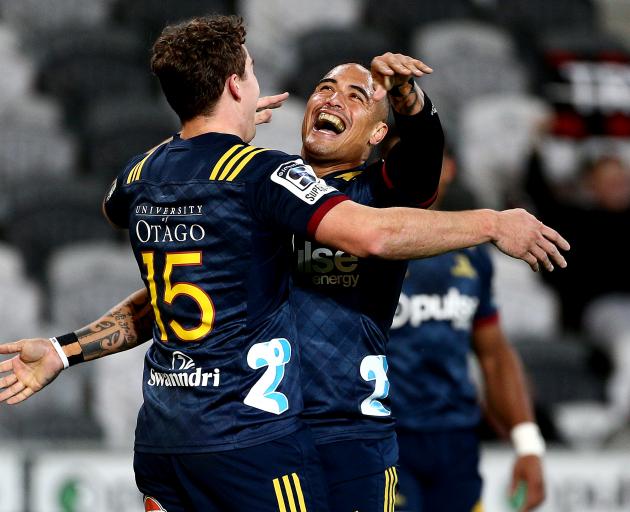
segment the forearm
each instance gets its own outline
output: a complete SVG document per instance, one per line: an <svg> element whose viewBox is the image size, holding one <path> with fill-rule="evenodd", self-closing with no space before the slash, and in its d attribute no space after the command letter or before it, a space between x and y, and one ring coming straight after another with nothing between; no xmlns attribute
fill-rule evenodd
<svg viewBox="0 0 630 512"><path fill-rule="evenodd" d="M428 206L435 198L440 178L444 146L444 135L439 117L429 98L427 98L423 109L414 115L394 114L396 127L400 140L392 149L386 158L384 172L394 189L408 197L413 206Z"/></svg>
<svg viewBox="0 0 630 512"><path fill-rule="evenodd" d="M494 240L497 212L490 210L474 210L458 212L450 212L419 210L403 208L391 208L380 212L375 219L374 234L369 237L374 241L373 256L389 259L411 259L428 257L457 249L475 246Z"/></svg>
<svg viewBox="0 0 630 512"><path fill-rule="evenodd" d="M88 361L133 348L152 338L153 313L146 289L141 289L131 295L97 320L75 331L83 356L84 360ZM72 349L68 346L64 346L64 350L69 357Z"/></svg>
<svg viewBox="0 0 630 512"><path fill-rule="evenodd" d="M486 393L486 399L488 410L507 432L511 431L516 425L527 422L535 422L531 404L525 383L524 374L519 360L511 347L506 344L496 349L493 355L479 359L484 378Z"/></svg>

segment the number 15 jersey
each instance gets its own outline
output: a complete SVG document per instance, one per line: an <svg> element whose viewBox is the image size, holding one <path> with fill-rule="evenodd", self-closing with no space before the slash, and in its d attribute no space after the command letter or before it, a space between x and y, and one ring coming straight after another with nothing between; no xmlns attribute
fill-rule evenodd
<svg viewBox="0 0 630 512"><path fill-rule="evenodd" d="M302 403L295 322L287 301L291 232L312 236L324 215L346 197L319 179L299 157L250 146L234 135L210 133L184 140L178 136L133 159L115 181L103 205L110 221L129 230L131 245L155 312L153 342L146 355L143 382L144 403L140 411L136 433L137 452L186 453L228 450L256 445L288 434L297 429Z"/></svg>

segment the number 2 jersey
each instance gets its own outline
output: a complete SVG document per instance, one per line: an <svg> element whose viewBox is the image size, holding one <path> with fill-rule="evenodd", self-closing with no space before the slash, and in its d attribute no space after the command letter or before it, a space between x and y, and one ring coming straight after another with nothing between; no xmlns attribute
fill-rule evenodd
<svg viewBox="0 0 630 512"><path fill-rule="evenodd" d="M305 400L304 418L310 426L317 444L360 439L383 439L394 434L394 422L389 406L386 348L389 329L396 309L407 262L361 258L320 245L297 233L294 240L292 284L290 299L295 309L302 355L303 388ZM383 161L326 175L326 182L344 193L357 203L375 207L403 206L426 207L435 199L442 161L443 135L439 118L429 99L425 97L424 110L413 116L394 115L400 139Z"/></svg>
<svg viewBox="0 0 630 512"><path fill-rule="evenodd" d="M392 390L392 406L397 419L397 426L408 431L425 432L475 428L481 419L475 387L469 377L468 356L471 350L471 339L475 327L499 320L491 289L492 263L485 246L475 248L452 252L430 258L410 262L390 336L389 355Z"/></svg>
<svg viewBox="0 0 630 512"><path fill-rule="evenodd" d="M287 301L292 232L312 236L324 215L346 197L315 176L311 168L298 157L251 146L232 134L207 133L184 141L178 136L133 159L115 181L103 205L111 222L128 229L132 248L154 309L153 341L146 355L143 382L144 403L140 411L136 432L136 451L164 453L189 453L227 450L256 445L289 434L299 427L298 415L302 412L303 402L300 387L300 357L294 317Z"/></svg>

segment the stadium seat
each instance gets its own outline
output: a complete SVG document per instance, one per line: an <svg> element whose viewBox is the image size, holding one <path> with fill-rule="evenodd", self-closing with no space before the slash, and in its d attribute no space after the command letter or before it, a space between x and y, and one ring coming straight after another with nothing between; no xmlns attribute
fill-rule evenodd
<svg viewBox="0 0 630 512"><path fill-rule="evenodd" d="M476 98L463 106L460 118L458 153L462 169L461 176L464 182L475 194L481 207L501 209L520 203L521 180L527 164L529 156L545 125L550 120L551 110L540 98L527 95L501 94L494 94Z"/></svg>
<svg viewBox="0 0 630 512"><path fill-rule="evenodd" d="M227 14L236 13L235 0L179 0L175 1L169 0L115 0L113 11L113 17L119 22L144 34L147 42L151 43L159 34L165 25L201 15L218 13Z"/></svg>
<svg viewBox="0 0 630 512"><path fill-rule="evenodd" d="M51 251L66 244L82 240L112 240L115 236L115 232L103 217L100 210L105 190L101 185L82 179L53 179L49 177L41 176L36 180L25 180L20 186L16 185L9 202L7 224L5 230L6 239L20 250L25 260L27 274L46 285L45 272L47 259Z"/></svg>
<svg viewBox="0 0 630 512"><path fill-rule="evenodd" d="M623 40L627 46L630 45L630 34L628 30L628 20L630 20L630 0L596 0L596 4L600 19L600 25L604 32L615 35Z"/></svg>
<svg viewBox="0 0 630 512"><path fill-rule="evenodd" d="M109 184L122 169L124 165L132 156L147 151L178 131L180 123L177 117L165 103L145 96L107 96L94 101L86 113L84 120L82 151L86 168L91 177Z"/></svg>
<svg viewBox="0 0 630 512"><path fill-rule="evenodd" d="M33 117L29 117L28 108L24 118L20 118L20 109L10 112L0 112L0 121L3 126L0 139L0 226L4 226L10 214L11 204L17 189L27 186L36 186L37 181L51 177L68 177L74 172L78 153L75 141L69 134L56 127L46 126L47 122L46 118L36 119L38 113L32 112Z"/></svg>
<svg viewBox="0 0 630 512"><path fill-rule="evenodd" d="M454 20L474 17L476 10L470 0L443 0L436 2L411 2L403 0L392 0L385 2L378 0L365 0L362 17L366 25L374 28L390 36L394 42L399 52L405 53L410 50L411 36L414 31L425 25L445 20ZM421 55L416 55L421 59Z"/></svg>
<svg viewBox="0 0 630 512"><path fill-rule="evenodd" d="M136 95L151 94L153 90L151 76L148 70L147 57L148 45L144 46L136 33L119 29L105 28L88 30L76 31L66 31L52 35L38 63L38 84L41 91L52 95L60 101L64 108L67 123L73 127L80 127L83 113L87 106L97 98L107 95Z"/></svg>
<svg viewBox="0 0 630 512"><path fill-rule="evenodd" d="M412 54L417 55L434 68L436 72L422 80L423 86L437 106L444 124L452 139L458 136L459 113L461 108L474 99L484 95L497 93L508 94L520 94L527 90L529 83L527 70L518 59L513 41L508 33L490 24L471 21L450 21L432 24L415 32L412 39Z"/></svg>
<svg viewBox="0 0 630 512"><path fill-rule="evenodd" d="M522 360L536 408L551 420L561 440L566 443L583 445L602 442L602 429L609 434L614 422L607 421L609 409L606 402L606 384L610 371L611 363L605 353L598 349L589 341L580 337L566 335L546 340L524 337L512 342ZM592 425L587 425L584 419L584 411L589 411L594 416ZM575 422L583 425L583 436L575 432ZM567 420L572 418L573 422Z"/></svg>
<svg viewBox="0 0 630 512"><path fill-rule="evenodd" d="M276 93L297 65L297 54L294 42L296 38L303 33L319 27L338 28L356 26L358 21L360 0L335 0L333 9L327 0L296 0L291 3L291 8L287 9L286 0L242 0L239 5L240 11L247 22L247 44L256 62L256 72L262 90L266 93Z"/></svg>
<svg viewBox="0 0 630 512"><path fill-rule="evenodd" d="M48 271L52 314L51 318L55 325L66 331L88 323L109 310L113 306L134 291L144 286L140 277L136 262L128 245L109 241L85 241L65 245L52 251L48 263Z"/></svg>
<svg viewBox="0 0 630 512"><path fill-rule="evenodd" d="M17 31L11 27L5 24L0 22L0 67L3 71L0 75L0 109L4 104L9 104L14 100L28 94L31 90L34 78L34 64L22 55L19 50L19 40Z"/></svg>
<svg viewBox="0 0 630 512"><path fill-rule="evenodd" d="M559 300L556 294L542 279L540 274L532 272L528 265L522 261L507 257L499 251L493 248L491 254L494 267L494 290L496 302L499 306L502 327L509 339L518 339L526 332L528 336L543 339L552 339L560 334L560 307Z"/></svg>
<svg viewBox="0 0 630 512"><path fill-rule="evenodd" d="M0 340L6 340L17 339L36 335L41 327L41 320L40 315L43 297L41 291L37 285L27 279L24 273L24 267L21 255L17 249L5 243L0 243Z"/></svg>
<svg viewBox="0 0 630 512"><path fill-rule="evenodd" d="M104 24L108 17L112 0L56 0L52 2L37 0L1 0L0 5L2 19L22 33L36 32L47 31L53 29L70 28L74 29L78 26L91 26Z"/></svg>
<svg viewBox="0 0 630 512"><path fill-rule="evenodd" d="M368 29L350 28L321 28L308 31L297 38L296 44L298 55L298 64L289 80L288 89L304 99L309 97L318 81L332 68L340 63L356 62L369 68L371 60L376 56L391 50L391 45L387 38L381 34Z"/></svg>
<svg viewBox="0 0 630 512"><path fill-rule="evenodd" d="M598 26L598 13L594 0L495 0L497 22L531 34L538 34L558 31L559 26L564 31L578 28L593 29Z"/></svg>

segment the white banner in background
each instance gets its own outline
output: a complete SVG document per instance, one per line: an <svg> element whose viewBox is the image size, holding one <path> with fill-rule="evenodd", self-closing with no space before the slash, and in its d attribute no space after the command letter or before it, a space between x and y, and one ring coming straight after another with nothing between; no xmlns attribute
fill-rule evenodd
<svg viewBox="0 0 630 512"><path fill-rule="evenodd" d="M23 500L24 494L24 458L4 448L2 448L0 459L0 512L11 512L22 511L24 508Z"/></svg>
<svg viewBox="0 0 630 512"><path fill-rule="evenodd" d="M135 485L131 454L111 454L100 451L75 451L71 452L47 453L34 459L32 468L31 503L32 510L39 512L138 512L142 510L142 497Z"/></svg>
<svg viewBox="0 0 630 512"><path fill-rule="evenodd" d="M545 456L544 467L547 489L547 498L543 506L537 508L535 512L630 512L630 452L594 451L562 451L552 450ZM509 505L506 497L511 475L514 458L513 453L509 451L483 450L481 469L484 480L484 512L515 512Z"/></svg>

